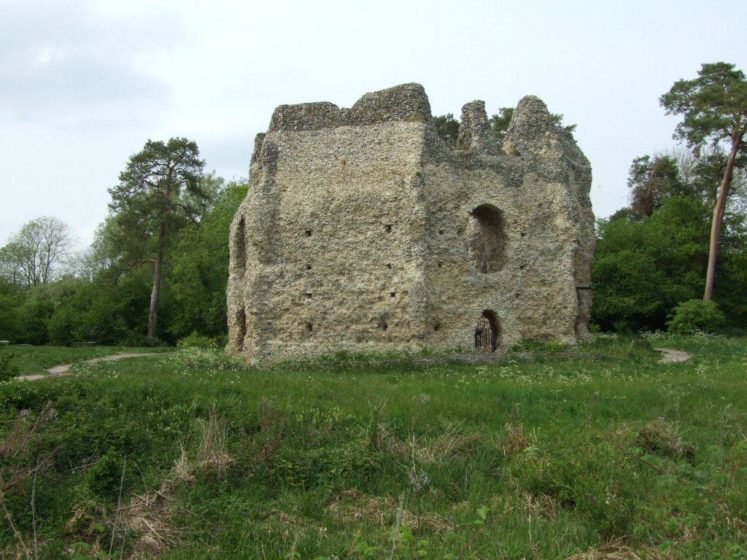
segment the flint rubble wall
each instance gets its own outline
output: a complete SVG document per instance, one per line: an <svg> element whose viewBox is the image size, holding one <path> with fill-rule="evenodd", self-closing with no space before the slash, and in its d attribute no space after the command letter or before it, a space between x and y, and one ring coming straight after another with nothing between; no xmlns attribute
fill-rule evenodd
<svg viewBox="0 0 747 560"><path fill-rule="evenodd" d="M407 84L366 95L348 110L326 102L277 107L267 133L258 135L250 169L250 189L232 224L230 238L231 259L228 292L229 351L242 353L249 359L277 358L340 351L399 351L467 349L475 345L475 325L486 310L494 316L499 350L526 339L556 339L572 344L586 335L590 302L590 262L594 244L593 219L588 193L591 179L590 165L569 134L554 125L543 102L530 96L519 102L501 152L491 135L483 102L465 104L457 150L448 149L431 125L430 105L421 85Z"/></svg>

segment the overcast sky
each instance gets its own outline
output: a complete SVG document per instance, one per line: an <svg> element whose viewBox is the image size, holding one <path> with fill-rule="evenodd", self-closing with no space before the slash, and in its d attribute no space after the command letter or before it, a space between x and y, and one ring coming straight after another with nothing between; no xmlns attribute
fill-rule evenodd
<svg viewBox="0 0 747 560"><path fill-rule="evenodd" d="M207 168L228 179L246 176L254 134L267 128L273 108L278 104L326 100L348 107L364 93L409 81L425 85L434 114L459 113L465 101L485 99L489 113L514 104L525 94L538 95L568 123L577 123L576 139L593 164L592 200L596 216L605 217L627 203L626 170L635 156L673 148L672 132L677 119L665 116L657 100L677 79L694 77L702 62L728 61L747 71L747 3L743 0L589 1L409 1L243 1L137 0L115 1L71 0L0 0L0 244L37 215L53 215L69 223L82 243L90 242L96 226L106 215L109 192L130 155L140 150L146 140L183 136L197 141Z"/></svg>

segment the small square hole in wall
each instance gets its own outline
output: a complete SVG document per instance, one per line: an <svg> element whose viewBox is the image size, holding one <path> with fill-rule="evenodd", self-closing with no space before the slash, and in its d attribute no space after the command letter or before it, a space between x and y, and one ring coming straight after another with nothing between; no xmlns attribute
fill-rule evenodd
<svg viewBox="0 0 747 560"><path fill-rule="evenodd" d="M313 293L311 292L305 292L305 294L304 294L307 299L309 299L313 297Z"/></svg>
<svg viewBox="0 0 747 560"><path fill-rule="evenodd" d="M306 237L311 237L312 235L312 230L310 229L306 229L305 232Z"/></svg>
<svg viewBox="0 0 747 560"><path fill-rule="evenodd" d="M439 331L441 327L441 324L437 322L434 325L434 331Z"/></svg>
<svg viewBox="0 0 747 560"><path fill-rule="evenodd" d="M396 292L390 292L390 297L394 298L396 296Z"/></svg>
<svg viewBox="0 0 747 560"><path fill-rule="evenodd" d="M388 330L388 323L384 320L380 320L378 323L378 327L382 330L384 331Z"/></svg>
<svg viewBox="0 0 747 560"><path fill-rule="evenodd" d="M305 325L305 330L307 334L311 334L313 331L313 327L312 323L308 322Z"/></svg>
<svg viewBox="0 0 747 560"><path fill-rule="evenodd" d="M384 227L385 231L388 233L392 231L392 225L390 224L386 224Z"/></svg>
<svg viewBox="0 0 747 560"><path fill-rule="evenodd" d="M526 236L526 232L521 232L520 235L521 237L525 237Z"/></svg>
<svg viewBox="0 0 747 560"><path fill-rule="evenodd" d="M438 261L437 264L438 268L442 268L443 264L443 261Z"/></svg>
<svg viewBox="0 0 747 560"><path fill-rule="evenodd" d="M439 229L438 233L440 234L438 235L443 235L445 232L445 230L441 229Z"/></svg>
<svg viewBox="0 0 747 560"><path fill-rule="evenodd" d="M312 269L312 265L311 264L307 264L306 266L306 270L310 270Z"/></svg>
<svg viewBox="0 0 747 560"><path fill-rule="evenodd" d="M521 269L519 270L523 270L525 269L525 265L521 264L519 268Z"/></svg>
<svg viewBox="0 0 747 560"><path fill-rule="evenodd" d="M392 269L392 265L391 263L387 263L387 265L386 265L388 269Z"/></svg>

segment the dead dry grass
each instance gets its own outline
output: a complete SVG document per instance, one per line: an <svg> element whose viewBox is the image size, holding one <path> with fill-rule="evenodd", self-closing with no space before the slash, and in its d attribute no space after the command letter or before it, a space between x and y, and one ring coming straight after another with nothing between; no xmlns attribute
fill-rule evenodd
<svg viewBox="0 0 747 560"><path fill-rule="evenodd" d="M441 433L433 437L417 436L413 434L404 441L382 424L375 426L375 431L372 437L372 444L375 449L403 457L410 461L428 465L442 463L462 453L468 453L481 439L480 433L467 433L449 424Z"/></svg>
<svg viewBox="0 0 747 560"><path fill-rule="evenodd" d="M639 430L636 439L636 444L649 453L658 454L674 458L682 458L691 459L693 455L694 451L693 445L682 437L679 424L662 417L648 423Z"/></svg>
<svg viewBox="0 0 747 560"><path fill-rule="evenodd" d="M175 491L180 485L193 483L198 477L207 474L225 475L226 470L233 460L227 451L227 427L224 419L220 417L214 406L209 409L207 418L197 420L197 430L198 443L195 459L191 461L183 444L178 458L158 489L131 496L127 505L120 508L115 517L113 531L117 540L123 543L130 542L130 559L150 558L176 545L181 537L181 532L174 524L175 516L184 512L176 503Z"/></svg>
<svg viewBox="0 0 747 560"><path fill-rule="evenodd" d="M567 560L641 560L640 556L630 548L624 545L621 540L613 540L597 548L590 548L586 551L569 557Z"/></svg>
<svg viewBox="0 0 747 560"><path fill-rule="evenodd" d="M385 530L391 527L398 513L399 506L396 499L391 496L370 496L356 490L346 490L328 502L326 510L336 523L344 527L369 526ZM408 526L415 533L427 532L444 533L455 528L454 524L446 518L432 512L416 513L402 507L401 516L401 523Z"/></svg>
<svg viewBox="0 0 747 560"><path fill-rule="evenodd" d="M203 471L213 471L221 477L225 476L226 470L233 460L227 451L227 428L225 420L219 417L214 405L210 407L207 419L199 419L197 423L199 442L196 458L197 467Z"/></svg>

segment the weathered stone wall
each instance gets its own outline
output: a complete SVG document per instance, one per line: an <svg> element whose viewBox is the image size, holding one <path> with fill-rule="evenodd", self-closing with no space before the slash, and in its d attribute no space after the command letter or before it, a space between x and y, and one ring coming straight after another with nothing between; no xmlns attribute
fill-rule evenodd
<svg viewBox="0 0 747 560"><path fill-rule="evenodd" d="M570 344L585 335L590 301L589 282L590 261L593 250L593 217L588 197L590 166L569 134L554 126L542 101L529 96L517 107L501 154L492 139L483 102L471 102L464 107L457 151L448 149L432 129L429 102L421 86L408 84L363 96L350 110L323 103L277 107L267 134L257 136L250 172L250 189L231 226L231 260L228 293L229 349L255 359L339 351L449 349L474 347L476 323L487 310L500 349L524 339L559 339Z"/></svg>

